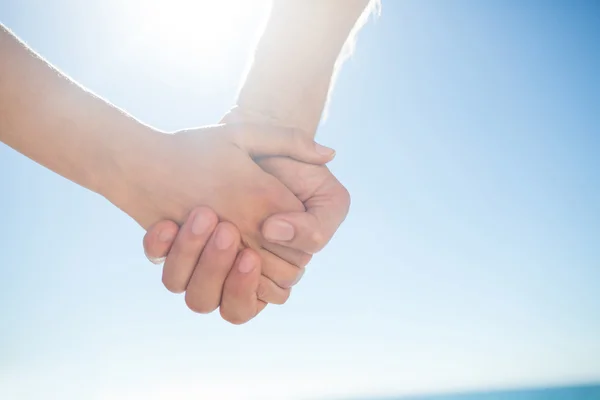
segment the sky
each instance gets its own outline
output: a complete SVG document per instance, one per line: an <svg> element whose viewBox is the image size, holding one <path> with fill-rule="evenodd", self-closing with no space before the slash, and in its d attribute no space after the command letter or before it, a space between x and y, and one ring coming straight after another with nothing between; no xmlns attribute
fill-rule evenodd
<svg viewBox="0 0 600 400"><path fill-rule="evenodd" d="M383 0L381 17L368 23L359 35L355 54L339 75L326 120L320 128L317 140L338 150L330 167L352 194L351 213L327 248L316 256L285 306L272 306L248 324L233 327L217 315L197 315L186 309L183 297L162 288L160 268L146 261L141 247L143 229L106 200L50 172L0 144L0 240L3 257L0 272L0 399L177 399L315 398L418 393L579 383L600 381L600 80L600 5L593 1L491 0L487 1ZM216 123L231 105L269 9L269 2L164 0L149 1L0 0L0 21L65 74L141 120L165 131Z"/></svg>

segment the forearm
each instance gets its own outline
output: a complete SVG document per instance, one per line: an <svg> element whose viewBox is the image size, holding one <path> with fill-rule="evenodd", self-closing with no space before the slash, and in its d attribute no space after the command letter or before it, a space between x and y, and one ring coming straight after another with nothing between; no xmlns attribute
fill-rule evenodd
<svg viewBox="0 0 600 400"><path fill-rule="evenodd" d="M122 178L120 161L128 152L135 153L141 136L145 135L149 129L106 102L81 88L37 56L0 25L0 141L40 164L81 185L105 196L109 196L108 189L121 183L117 181Z"/></svg>
<svg viewBox="0 0 600 400"><path fill-rule="evenodd" d="M369 0L275 0L269 21L257 47L252 65L238 98L238 106L241 112L251 116L253 115L300 128L314 136L327 100L328 93L338 58L342 49L358 20L369 4Z"/></svg>

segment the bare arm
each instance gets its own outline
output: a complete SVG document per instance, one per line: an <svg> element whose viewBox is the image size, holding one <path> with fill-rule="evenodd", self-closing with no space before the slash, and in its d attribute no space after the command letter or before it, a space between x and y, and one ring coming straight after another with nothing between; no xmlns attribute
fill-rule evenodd
<svg viewBox="0 0 600 400"><path fill-rule="evenodd" d="M301 154L304 161L327 162L331 157L318 154L314 142L292 130L266 126L214 126L177 135L169 135L142 124L74 83L32 52L13 35L0 25L0 141L49 169L105 197L146 228L166 216L181 223L195 205L204 204L216 210L220 217L236 223L243 231L245 241L255 243L258 239L258 222L271 212L301 208L301 203L282 185L251 162L248 156ZM269 187L273 196L264 195L263 187ZM250 205L248 210L242 210L241 201ZM245 195L232 196L233 190L238 190ZM262 205L267 209L262 215L257 211ZM255 202L251 201L249 192L255 193ZM197 182L197 175L203 176L202 182ZM236 162L246 166L234 168ZM311 160L303 156L310 152ZM229 163L222 161L229 157Z"/></svg>
<svg viewBox="0 0 600 400"><path fill-rule="evenodd" d="M335 73L351 48L353 37L379 3L373 0L274 0L271 16L256 50L253 62L238 98L238 106L244 114L259 116L278 122L300 128L314 136L326 103L329 90ZM344 52L340 54L345 44Z"/></svg>
<svg viewBox="0 0 600 400"><path fill-rule="evenodd" d="M378 2L373 0L275 0L268 24L257 48L252 64L240 93L236 108L224 118L224 122L247 121L269 122L299 128L313 137L325 106L330 88L336 72L351 49L353 34L358 31ZM283 157L264 158L259 163L263 169L277 178L303 202L307 212L280 214L270 217L263 225L262 233L275 247L266 246L270 251L296 265L303 266L309 261L306 257L294 260L294 253L284 252L280 255L281 250L299 251L305 256L319 250L327 243L348 212L349 198L347 191L325 167L308 165ZM276 297L271 285L261 279L258 290L234 275L227 278L223 291L221 315L229 321L244 322L252 318ZM169 221L163 221L148 231L144 245L146 252L156 258L167 256L167 264L173 269L194 271L195 260L189 268L181 260L181 254L199 254L203 250L191 241L186 242L184 227L177 236L180 245L171 247L173 240L158 241L159 234L167 230L175 235L179 229ZM262 263L262 274L278 286L287 287L298 282L302 275L303 268L282 269L272 263ZM186 287L186 297L199 298L200 286L192 284ZM289 223L291 229L276 229L274 233L269 224L276 221ZM192 302L187 304L193 309L203 309L202 305ZM202 268L200 263L193 274L202 274ZM238 294L248 292L254 295L243 297ZM219 289L222 283L214 282ZM241 301L235 302L236 295Z"/></svg>
<svg viewBox="0 0 600 400"><path fill-rule="evenodd" d="M335 75L352 49L354 36L367 20L371 12L378 9L378 0L275 0L269 22L256 50L253 64L239 96L238 108L230 114L246 120L265 121L300 128L311 137L315 135ZM350 197L348 192L326 167L306 166L285 158L275 157L261 160L260 164L263 169L276 177L302 200L308 212L271 216L263 225L262 233L270 242L312 254L319 251L329 242L349 211Z"/></svg>
<svg viewBox="0 0 600 400"><path fill-rule="evenodd" d="M93 191L106 195L105 190L108 186L116 187L119 183L120 154L129 153L140 144L140 138L152 130L101 99L86 91L71 81L31 51L0 24L0 141L55 172Z"/></svg>

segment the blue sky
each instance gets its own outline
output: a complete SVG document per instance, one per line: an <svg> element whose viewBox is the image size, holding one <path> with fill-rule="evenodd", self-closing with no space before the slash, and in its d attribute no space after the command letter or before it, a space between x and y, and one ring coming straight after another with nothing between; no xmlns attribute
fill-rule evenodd
<svg viewBox="0 0 600 400"><path fill-rule="evenodd" d="M215 398L283 398L376 393L383 394L600 381L600 77L600 7L594 1L383 1L382 18L368 24L359 36L356 53L340 74L327 120L318 134L319 141L338 150L331 168L352 193L353 203L349 217L329 246L316 257L286 306L269 308L251 323L238 327L224 323L217 315L201 316L187 311L182 297L168 293L160 283L160 269L146 262L141 249L142 229L107 202L0 145L0 239L5 260L0 266L0 398L120 399ZM215 123L232 103L253 44L269 9L267 1L212 6L199 1L192 13L181 0L152 2L86 1L0 0L0 20L43 56L80 83L151 125L168 130Z"/></svg>

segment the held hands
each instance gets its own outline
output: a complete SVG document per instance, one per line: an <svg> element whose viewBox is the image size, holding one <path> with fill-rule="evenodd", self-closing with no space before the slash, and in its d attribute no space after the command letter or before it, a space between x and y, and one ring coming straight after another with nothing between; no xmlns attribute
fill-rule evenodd
<svg viewBox="0 0 600 400"><path fill-rule="evenodd" d="M181 224L195 205L205 205L211 207L221 219L235 223L242 235L242 243L259 250L266 243L258 232L264 218L276 212L293 210L302 211L304 206L283 184L257 166L252 158L273 154L283 154L308 163L326 163L332 158L334 152L328 149L319 152L320 147L297 130L270 126L233 124L212 126L180 132L173 135L155 134L140 142L135 154L125 160L126 165L120 165L127 189L114 192L107 197L131 216L145 229L165 217Z"/></svg>
<svg viewBox="0 0 600 400"><path fill-rule="evenodd" d="M214 249L220 231L226 229L234 233L235 228L222 222L217 227L209 241L192 240L187 233L188 229L185 224L179 232L176 223L164 220L149 229L144 239L144 248L149 258L159 258L167 256L163 272L163 280L171 274L181 273L188 276L189 283L186 287L186 302L189 308L198 312L210 312L218 306L217 297L221 294L220 311L224 319L234 323L242 323L248 321L264 308L266 302L280 304L286 301L290 291L281 294L282 287L286 288L298 282L304 269L297 269L295 279L281 282L281 277L293 272L283 261L275 262L271 254L268 262L246 274L240 272L240 260L245 257L257 264L259 259L248 250L235 257L235 249L231 248L220 253ZM305 210L287 210L274 213L262 224L263 245L274 253L291 261L302 267L308 262L310 256L324 247L346 217L351 202L347 191L325 166L307 164L288 157L266 157L257 161L261 168L283 183L303 203ZM225 122L253 121L261 123L260 118L247 116L237 108L225 118ZM203 208L202 212L216 219L211 210ZM183 254L190 255L187 261L180 261ZM206 293L213 293L210 301L206 300ZM232 269L231 264L234 259L236 263ZM258 277L261 270L264 277Z"/></svg>
<svg viewBox="0 0 600 400"><path fill-rule="evenodd" d="M252 318L265 307L266 303L257 299L257 293L261 293L261 272L259 255L252 249L239 250L240 238L239 232L235 226L227 222L217 223L218 217L210 208L202 206L192 210L189 217L181 227L171 221L162 221L153 226L144 237L144 247L150 260L156 263L163 261L155 259L169 253L163 269L163 281L166 287L170 287L170 282L176 279L186 282L185 302L190 309L199 313L210 313L220 306L220 313L225 320L237 324L244 323ZM199 217L210 222L208 230L201 233L194 229L194 220ZM280 299L274 298L272 302L285 302L287 295Z"/></svg>
<svg viewBox="0 0 600 400"><path fill-rule="evenodd" d="M239 249L241 245L253 249L242 252L238 260L241 269L251 271L258 265L276 272L277 284L260 276L260 267L256 279L260 284L252 293L264 292L261 298L274 303L283 303L289 295L289 288L300 272L299 268L275 256L264 247L271 246L260 234L261 223L272 213L292 210L303 211L304 207L291 191L275 178L263 171L252 158L273 154L282 154L310 163L325 163L333 157L333 151L319 146L296 130L255 124L230 124L213 126L169 135L157 134L140 144L137 154L121 167L127 183L124 190L113 190L107 197L144 227L148 228L161 219L168 219L178 224L188 220L186 232L195 239L194 244L200 248L210 238L218 219L230 223L221 225L232 238L216 240L222 236L215 236L215 246L223 241L232 243L223 250ZM173 292L183 292L187 287L196 263L190 264L184 263L177 261L167 263L163 280L166 287ZM199 312L213 311L219 304L221 291L216 289L207 302L201 297ZM205 205L215 211L217 215L190 211L197 205ZM289 250L286 258L303 262L301 254ZM229 251L222 257L232 262ZM252 280L253 275L249 274L247 280Z"/></svg>

